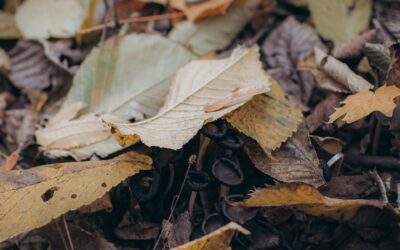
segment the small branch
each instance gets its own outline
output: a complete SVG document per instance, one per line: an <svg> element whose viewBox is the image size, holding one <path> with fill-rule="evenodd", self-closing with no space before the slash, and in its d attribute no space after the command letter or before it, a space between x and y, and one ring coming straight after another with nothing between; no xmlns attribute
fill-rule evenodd
<svg viewBox="0 0 400 250"><path fill-rule="evenodd" d="M135 17L124 19L119 20L119 24L137 23L144 22L155 21L169 19L178 19L184 17L184 14L181 12L172 12L174 13L169 13L165 14L148 16L139 17ZM81 30L76 33L80 35L90 33L96 31L101 30L104 28L111 28L116 26L116 22L112 21L104 24L98 25L96 25L90 28L84 29Z"/></svg>
<svg viewBox="0 0 400 250"><path fill-rule="evenodd" d="M367 168L376 168L384 170L396 171L400 171L400 159L398 158L386 156L379 156L361 155L357 155L345 154L345 156L344 160L347 164L359 166Z"/></svg>
<svg viewBox="0 0 400 250"><path fill-rule="evenodd" d="M386 203L388 203L388 201L386 189L384 184L383 181L379 175L376 170L375 170L371 172L371 176L374 178L377 183L380 190L381 196L381 200L385 202Z"/></svg>

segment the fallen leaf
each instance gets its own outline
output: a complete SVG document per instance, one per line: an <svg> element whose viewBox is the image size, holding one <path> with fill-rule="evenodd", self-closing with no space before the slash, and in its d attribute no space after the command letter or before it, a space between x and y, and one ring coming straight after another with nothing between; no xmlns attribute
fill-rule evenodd
<svg viewBox="0 0 400 250"><path fill-rule="evenodd" d="M289 17L269 35L262 45L262 51L265 56L265 59L269 67L268 72L281 86L285 92L292 96L301 103L307 103L312 93L315 83L311 74L306 72L297 71L296 67L299 61L306 58L313 50L314 46L323 46L323 45L314 29L310 25L299 23L293 16Z"/></svg>
<svg viewBox="0 0 400 250"><path fill-rule="evenodd" d="M325 0L309 0L308 3L312 18L317 30L324 38L332 40L337 45L342 43L356 36L361 32L367 29L369 25L372 9L372 0L366 0L361 1L353 0L339 0L335 1Z"/></svg>
<svg viewBox="0 0 400 250"><path fill-rule="evenodd" d="M373 29L365 32L357 36L352 38L345 42L336 46L335 47L332 53L333 57L334 57L340 60L342 59L351 58L356 58L361 56L363 52L364 46L367 43L373 42L375 39L377 34L377 30Z"/></svg>
<svg viewBox="0 0 400 250"><path fill-rule="evenodd" d="M155 146L173 149L179 149L195 135L201 128L205 122L215 120L238 108L251 98L250 96L240 102L223 108L214 112L205 112L204 107L211 103L221 100L224 100L238 90L243 89L263 89L266 93L269 89L270 83L270 79L265 73L259 60L259 55L258 48L254 47L250 49L239 47L233 51L230 58L217 60L201 60L193 61L180 69L172 85L163 107L157 115L147 120L136 123L126 124L110 123L121 145L127 146L126 140L131 140L133 135L135 139L139 136L141 141L148 146Z"/></svg>
<svg viewBox="0 0 400 250"><path fill-rule="evenodd" d="M280 147L282 143L286 141L295 132L303 117L302 112L296 108L291 106L280 86L275 81L271 80L271 89L268 94L255 96L248 102L237 110L227 115L227 121L235 128L241 132L257 141L267 155L270 155L272 151Z"/></svg>
<svg viewBox="0 0 400 250"><path fill-rule="evenodd" d="M333 137L324 137L312 135L310 135L310 138L314 141L324 150L329 153L333 155L338 153L342 152L343 147L344 143L343 141L337 138Z"/></svg>
<svg viewBox="0 0 400 250"><path fill-rule="evenodd" d="M85 16L85 11L78 0L26 0L19 6L15 17L17 25L19 29L25 38L39 39L56 38L67 38L74 37L76 32L78 31L81 23Z"/></svg>
<svg viewBox="0 0 400 250"><path fill-rule="evenodd" d="M306 123L310 133L312 133L316 130L322 125L326 123L329 119L329 115L330 115L335 111L334 107L338 105L341 99L340 95L335 94L331 94L322 101L316 105L314 109L311 113L311 114L306 117Z"/></svg>
<svg viewBox="0 0 400 250"><path fill-rule="evenodd" d="M359 120L365 117L374 111L378 111L387 117L392 117L396 105L393 100L395 97L400 95L400 89L395 86L390 86L384 85L376 90L375 92L367 91L363 91L349 96L342 102L343 106L336 109L336 110L329 118L329 124L340 118L343 121L347 123L351 123Z"/></svg>
<svg viewBox="0 0 400 250"><path fill-rule="evenodd" d="M309 139L308 130L302 122L299 127L296 133L290 138L277 150L272 153L271 157L268 157L259 145L253 141L246 141L244 149L246 153L257 169L266 174L282 182L304 182L312 185L318 187L325 183L317 155Z"/></svg>
<svg viewBox="0 0 400 250"><path fill-rule="evenodd" d="M51 87L54 89L60 88L64 85L69 85L72 80L72 72L66 67L65 67L60 63L50 59L46 54L44 45L36 41L22 40L17 43L17 44L9 53L11 60L11 70L9 76L13 84L18 88L22 90L27 91L34 88L39 89L45 89Z"/></svg>
<svg viewBox="0 0 400 250"><path fill-rule="evenodd" d="M99 198L95 200L95 201L88 205L85 205L79 208L79 212L85 214L89 214L97 212L104 210L108 212L111 212L113 208L113 207L109 193L106 193L106 194Z"/></svg>
<svg viewBox="0 0 400 250"><path fill-rule="evenodd" d="M217 51L223 49L231 43L231 42L243 28L252 17L256 10L261 0L236 0L228 10L226 14L222 16L212 17L206 19L195 24L189 21L185 21L177 25L169 34L170 39L181 44L198 55L206 55Z"/></svg>
<svg viewBox="0 0 400 250"><path fill-rule="evenodd" d="M170 0L171 7L178 9L184 12L187 17L190 21L194 22L198 21L207 17L218 15L225 14L228 8L233 2L233 0L212 0L203 2L193 3L188 3L184 0Z"/></svg>
<svg viewBox="0 0 400 250"><path fill-rule="evenodd" d="M36 131L42 140L37 141L48 149L47 155L54 158L64 155L70 155L77 159L84 159L89 157L94 153L100 156L105 156L118 150L122 149L111 135L110 130L105 127L101 121L108 116L116 121L123 122L130 119L140 120L146 117L152 117L158 112L168 91L169 86L177 70L195 57L192 54L177 44L157 35L133 34L120 38L111 38L100 48L95 48L84 61L76 75L71 89L62 107L67 110L69 106L84 102L86 106L80 111L81 115L67 123L62 124L57 122L52 123L57 125ZM82 136L84 131L87 136ZM64 113L58 116L63 117ZM174 58L173 63L170 58Z"/></svg>
<svg viewBox="0 0 400 250"><path fill-rule="evenodd" d="M139 1L147 3L157 3L162 5L166 5L168 1L169 0L139 0Z"/></svg>
<svg viewBox="0 0 400 250"><path fill-rule="evenodd" d="M9 171L13 169L17 163L19 159L19 156L17 151L14 151L6 158L4 162L1 166L0 169L3 171Z"/></svg>
<svg viewBox="0 0 400 250"><path fill-rule="evenodd" d="M0 48L0 72L1 70L5 71L9 71L11 68L11 61L9 57L4 50Z"/></svg>
<svg viewBox="0 0 400 250"><path fill-rule="evenodd" d="M351 220L357 213L360 208L369 206L381 208L382 209L386 205L383 201L377 200L351 199L351 200L332 198L323 195L311 185L303 183L290 183L277 186L258 189L251 193L249 198L243 202L236 202L235 205L250 207L285 207L290 206L303 212L315 216L329 218L334 220L345 221Z"/></svg>
<svg viewBox="0 0 400 250"><path fill-rule="evenodd" d="M190 236L192 232L192 225L190 216L188 211L186 211L180 214L179 214L177 218L175 224L165 220L163 222L163 229L164 235L161 236L164 241L164 248L170 249L184 244L190 241Z"/></svg>
<svg viewBox="0 0 400 250"><path fill-rule="evenodd" d="M370 43L366 43L364 48L364 52L368 59L368 61L370 65L375 67L381 71L382 72L386 73L389 68L390 62L390 52L388 48L385 45L381 44Z"/></svg>
<svg viewBox="0 0 400 250"><path fill-rule="evenodd" d="M354 93L371 89L373 88L373 85L360 76L356 74L345 64L339 61L333 57L329 55L327 55L324 51L317 47L315 47L314 52L316 64L326 73L335 80L341 84Z"/></svg>
<svg viewBox="0 0 400 250"><path fill-rule="evenodd" d="M390 50L391 58L389 68L387 74L386 83L389 85L395 85L400 88L400 43L395 43L390 46Z"/></svg>
<svg viewBox="0 0 400 250"><path fill-rule="evenodd" d="M151 169L151 158L134 152L130 152L110 160L100 161L77 162L53 164L37 167L27 170L0 172L0 242L18 234L37 228L46 224L55 218L69 211L91 203L102 196L113 187L117 185L128 177L137 173L141 170L146 170Z"/></svg>
<svg viewBox="0 0 400 250"><path fill-rule="evenodd" d="M235 233L238 232L246 235L250 235L249 231L241 226L233 222L230 222L224 226L214 231L213 232L198 239L187 243L178 247L172 249L177 250L204 250L209 249L230 250L230 242Z"/></svg>
<svg viewBox="0 0 400 250"><path fill-rule="evenodd" d="M1 11L0 12L0 38L3 39L18 39L22 36L21 35L19 31L15 22L14 15Z"/></svg>
<svg viewBox="0 0 400 250"><path fill-rule="evenodd" d="M125 240L149 240L156 239L159 234L161 229L159 224L148 222L137 222L137 223L121 226L120 226L114 230L115 235L120 239Z"/></svg>

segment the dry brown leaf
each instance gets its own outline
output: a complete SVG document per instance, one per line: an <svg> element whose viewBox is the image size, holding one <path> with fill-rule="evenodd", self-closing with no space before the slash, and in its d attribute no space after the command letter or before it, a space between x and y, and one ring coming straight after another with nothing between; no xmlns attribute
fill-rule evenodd
<svg viewBox="0 0 400 250"><path fill-rule="evenodd" d="M18 39L22 36L21 35L17 27L15 22L14 15L1 11L0 12L0 38L3 39Z"/></svg>
<svg viewBox="0 0 400 250"><path fill-rule="evenodd" d="M355 58L356 58L362 55L365 43L373 42L377 34L377 30L373 29L365 32L343 43L336 46L335 47L332 53L333 56L338 59Z"/></svg>
<svg viewBox="0 0 400 250"><path fill-rule="evenodd" d="M241 132L257 141L267 155L270 155L272 151L280 147L282 143L286 141L295 132L303 117L302 112L296 108L291 106L283 91L275 81L271 81L271 90L266 95L257 95L239 109L229 114L227 117L228 122L234 127Z"/></svg>
<svg viewBox="0 0 400 250"><path fill-rule="evenodd" d="M336 110L329 118L329 124L340 118L343 121L347 123L351 123L359 120L365 117L374 111L378 111L382 113L387 117L392 117L396 105L393 100L395 97L400 95L400 89L395 86L390 86L384 85L376 90L375 92L367 91L363 91L349 96L342 102L343 106L336 109Z"/></svg>
<svg viewBox="0 0 400 250"><path fill-rule="evenodd" d="M359 208L367 206L382 208L386 205L383 201L376 200L354 199L351 200L332 198L323 195L314 187L308 184L302 183L291 183L277 186L258 189L250 194L250 198L243 202L237 202L236 205L251 207L285 207L290 206L311 215L343 221L347 221L352 219L356 215Z"/></svg>
<svg viewBox="0 0 400 250"><path fill-rule="evenodd" d="M0 71L2 70L9 71L11 68L11 61L9 57L4 50L0 48Z"/></svg>
<svg viewBox="0 0 400 250"><path fill-rule="evenodd" d="M317 105L309 116L306 117L306 123L310 133L312 133L316 130L322 125L326 123L329 119L329 115L333 113L335 111L334 107L338 105L341 99L341 97L336 94L331 94L325 99L319 103Z"/></svg>
<svg viewBox="0 0 400 250"><path fill-rule="evenodd" d="M225 14L227 9L233 2L233 0L215 0L203 1L196 3L188 3L184 0L170 0L169 4L174 8L178 9L184 12L188 19L193 22L203 19L210 16Z"/></svg>
<svg viewBox="0 0 400 250"><path fill-rule="evenodd" d="M135 174L141 170L147 170L151 169L152 161L150 157L133 152L122 155L110 160L100 161L77 162L53 164L37 167L27 170L19 170L0 173L0 242L18 234L37 228L46 224L55 218L69 211L91 203L102 196L113 187L117 185L128 177Z"/></svg>
<svg viewBox="0 0 400 250"><path fill-rule="evenodd" d="M400 88L400 43L395 43L390 46L390 50L391 58L388 72L387 73L387 80L386 80L388 85L395 85Z"/></svg>
<svg viewBox="0 0 400 250"><path fill-rule="evenodd" d="M182 245L190 241L190 236L192 232L192 225L190 216L188 210L179 215L174 223L170 222L166 220L163 221L163 229L164 227L162 238L164 243L163 247L169 249Z"/></svg>
<svg viewBox="0 0 400 250"><path fill-rule="evenodd" d="M1 166L0 169L4 171L9 171L13 169L17 163L19 159L19 155L17 151L14 151L6 158L4 162Z"/></svg>
<svg viewBox="0 0 400 250"><path fill-rule="evenodd" d="M136 142L139 135L142 142L149 146L155 146L175 149L179 149L195 135L201 128L205 122L215 120L236 109L249 100L253 96L246 96L246 98L238 98L239 102L235 102L214 112L206 112L205 107L216 102L223 101L230 97L235 93L242 90L256 90L263 89L263 92L268 92L270 84L270 79L265 73L259 60L259 52L257 46L250 49L240 47L234 50L230 58L218 60L201 60L193 61L178 71L165 102L159 113L154 117L144 121L130 124L112 123L113 132L122 145L127 145L127 139L131 142Z"/></svg>
<svg viewBox="0 0 400 250"><path fill-rule="evenodd" d="M95 200L95 201L88 205L85 205L79 208L79 211L80 213L89 214L97 212L104 210L108 211L106 212L111 212L113 208L113 207L109 193L106 193L106 194L99 198Z"/></svg>
<svg viewBox="0 0 400 250"><path fill-rule="evenodd" d="M366 43L364 49L364 53L368 59L368 61L370 65L375 67L381 71L381 72L386 73L389 67L390 63L390 52L388 48L384 45L383 44L371 43Z"/></svg>
<svg viewBox="0 0 400 250"><path fill-rule="evenodd" d="M257 168L264 173L282 182L304 182L312 185L318 187L324 184L325 182L323 178L322 170L319 165L319 159L309 139L308 131L304 124L301 123L296 133L289 139L277 150L273 152L271 157L268 157L259 145L253 141L246 141L245 146L245 151L255 166Z"/></svg>
<svg viewBox="0 0 400 250"><path fill-rule="evenodd" d="M323 70L332 78L347 88L353 93L361 91L366 90L372 89L374 87L370 83L360 76L356 74L345 64L339 61L333 57L329 55L327 55L324 51L317 47L314 48L315 61L319 68Z"/></svg>
<svg viewBox="0 0 400 250"><path fill-rule="evenodd" d="M214 231L213 232L198 239L187 243L178 247L172 249L177 250L207 250L211 249L220 250L231 250L230 242L235 233L238 232L247 235L251 234L248 230L237 224L233 222L231 222L226 225Z"/></svg>

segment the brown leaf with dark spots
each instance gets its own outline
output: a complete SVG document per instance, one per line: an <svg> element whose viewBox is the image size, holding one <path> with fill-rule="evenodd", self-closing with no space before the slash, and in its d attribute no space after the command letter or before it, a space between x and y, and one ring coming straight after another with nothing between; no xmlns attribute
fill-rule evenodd
<svg viewBox="0 0 400 250"><path fill-rule="evenodd" d="M260 146L253 141L247 141L245 145L245 151L251 160L258 169L264 173L282 182L302 182L310 184L316 187L322 186L325 182L323 178L322 170L320 167L319 160L315 151L310 142L308 131L304 123L301 123L296 133L289 139L277 150L272 153L272 158L268 158Z"/></svg>
<svg viewBox="0 0 400 250"><path fill-rule="evenodd" d="M377 30L373 29L365 32L335 47L332 53L334 57L341 60L342 59L346 59L357 58L361 56L363 52L364 46L367 42L372 42L376 39Z"/></svg>
<svg viewBox="0 0 400 250"><path fill-rule="evenodd" d="M324 47L315 30L309 25L300 23L293 17L288 17L278 28L274 29L264 42L262 45L262 51L265 56L265 59L269 67L268 71L273 78L278 81L285 92L295 97L303 103L307 103L312 93L315 83L313 77L310 73L297 71L296 68L299 61L306 58L312 51L315 46Z"/></svg>

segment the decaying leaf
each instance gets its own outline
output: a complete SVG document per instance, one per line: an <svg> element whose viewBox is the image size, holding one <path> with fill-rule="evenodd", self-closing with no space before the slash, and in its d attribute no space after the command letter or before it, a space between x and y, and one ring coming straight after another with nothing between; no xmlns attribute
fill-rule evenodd
<svg viewBox="0 0 400 250"><path fill-rule="evenodd" d="M4 50L0 48L0 71L9 71L11 68L11 61L9 57Z"/></svg>
<svg viewBox="0 0 400 250"><path fill-rule="evenodd" d="M272 31L265 41L262 46L262 50L269 67L268 72L281 86L285 92L291 95L302 103L307 103L312 93L315 83L311 74L307 72L297 71L296 67L299 61L305 59L312 51L315 46L323 46L315 30L309 25L300 23L293 17L288 17L279 27Z"/></svg>
<svg viewBox="0 0 400 250"><path fill-rule="evenodd" d="M327 74L332 78L341 84L354 93L371 89L373 88L373 85L360 76L356 74L345 64L339 61L333 57L329 55L327 55L324 51L317 47L315 47L314 52L316 62L319 68L321 68Z"/></svg>
<svg viewBox="0 0 400 250"><path fill-rule="evenodd" d="M338 58L336 59L356 58L363 54L364 45L367 43L373 42L375 38L377 33L377 29L373 29L365 32L343 43L336 46L335 47L332 53L333 57Z"/></svg>
<svg viewBox="0 0 400 250"><path fill-rule="evenodd" d="M46 224L55 218L69 211L91 203L102 196L113 187L130 176L135 174L141 170L146 170L151 169L152 160L147 156L139 154L134 152L130 152L110 160L100 161L78 162L64 163L45 165L27 170L21 170L5 172L0 172L0 241L3 241L13 236L39 227Z"/></svg>
<svg viewBox="0 0 400 250"><path fill-rule="evenodd" d="M341 221L347 221L353 218L361 207L370 206L382 208L386 205L383 201L377 200L351 199L351 200L332 198L323 195L314 187L308 184L302 183L291 183L277 186L258 189L250 194L250 198L243 202L234 203L237 205L251 207L285 207L290 206L313 216L319 216Z"/></svg>
<svg viewBox="0 0 400 250"><path fill-rule="evenodd" d="M0 38L3 39L17 39L21 37L21 35L17 27L15 22L14 15L1 11L0 12Z"/></svg>
<svg viewBox="0 0 400 250"><path fill-rule="evenodd" d="M230 250L230 242L235 233L238 232L247 235L251 234L248 230L239 225L234 222L230 222L230 223L218 229L213 232L198 239L187 243L178 247L174 248L174 250L204 250L209 249Z"/></svg>
<svg viewBox="0 0 400 250"><path fill-rule="evenodd" d="M195 135L201 128L205 122L215 120L243 105L246 101L250 100L252 96L246 95L244 99L234 95L242 90L258 90L257 94L269 91L270 79L263 70L259 57L259 52L257 46L250 49L239 47L233 51L230 58L217 60L203 60L193 61L180 69L172 85L163 107L160 112L154 117L138 123L125 124L111 123L114 131L122 145L127 145L127 140L132 142L132 135L135 139L139 136L141 141L148 146L155 146L175 149L179 149ZM206 112L205 107L213 103L217 103L231 97L235 97L236 102L229 103L229 105L212 112Z"/></svg>
<svg viewBox="0 0 400 250"><path fill-rule="evenodd" d="M256 10L260 0L236 0L224 15L208 18L195 24L189 21L182 22L178 25L170 32L169 37L170 39L183 45L198 55L206 55L224 48L230 44L233 39L243 28L252 17Z"/></svg>
<svg viewBox="0 0 400 250"><path fill-rule="evenodd" d="M395 85L400 88L400 43L395 43L390 46L390 50L391 58L388 72L387 73L387 77L386 81L388 85Z"/></svg>
<svg viewBox="0 0 400 250"><path fill-rule="evenodd" d="M291 106L283 91L275 81L271 81L271 91L264 95L258 95L254 97L248 102L237 110L229 114L227 117L228 122L235 128L241 132L257 141L267 155L269 155L291 136L295 132L303 117L302 112L296 108Z"/></svg>
<svg viewBox="0 0 400 250"><path fill-rule="evenodd" d="M356 36L361 32L367 29L369 25L372 9L372 0L366 0L361 1L355 0L339 0L335 1L327 0L309 0L308 4L311 14L313 20L317 30L324 38L333 40L332 41L337 45L342 43Z"/></svg>
<svg viewBox="0 0 400 250"><path fill-rule="evenodd" d="M366 43L364 48L364 52L368 59L369 64L377 68L381 71L385 73L386 73L389 67L390 63L390 52L388 48L384 45L382 44L370 43Z"/></svg>
<svg viewBox="0 0 400 250"><path fill-rule="evenodd" d="M259 145L253 141L246 141L245 146L245 151L255 166L257 168L264 173L282 182L301 182L308 183L316 187L323 185L325 183L317 155L309 139L308 131L304 124L301 124L295 134L289 139L277 150L272 153L272 157L268 157Z"/></svg>
<svg viewBox="0 0 400 250"><path fill-rule="evenodd" d="M233 0L212 0L203 2L193 3L188 3L184 0L170 0L170 5L174 8L178 9L184 12L188 19L193 22L203 19L207 17L217 15L224 14L228 8L233 2Z"/></svg>
<svg viewBox="0 0 400 250"><path fill-rule="evenodd" d="M171 222L165 220L163 221L164 235L162 235L162 239L164 240L164 247L168 249L170 249L186 243L190 241L190 236L192 232L192 228L191 219L188 211L186 211L178 215L178 216L175 223L171 223Z"/></svg>
<svg viewBox="0 0 400 250"><path fill-rule="evenodd" d="M306 123L310 133L312 133L316 130L322 125L326 123L329 119L329 115L330 115L335 111L334 107L338 105L341 99L341 97L336 94L331 94L317 105L314 109L309 116L306 117Z"/></svg>
<svg viewBox="0 0 400 250"><path fill-rule="evenodd" d="M15 15L17 26L25 38L40 39L44 39L52 37L55 38L68 38L74 36L85 16L85 12L79 0L26 0L17 10L16 17Z"/></svg>
<svg viewBox="0 0 400 250"><path fill-rule="evenodd" d="M49 156L56 157L63 155L71 155L77 159L88 158L94 153L104 157L121 148L101 121L110 119L110 114L115 122L125 122L130 119L140 120L146 117L150 117L156 114L161 106L168 91L169 85L177 70L195 57L192 54L177 44L157 35L144 35L132 34L121 38L111 38L100 48L95 48L82 64L74 79L73 85L62 108L67 109L78 103L85 103L86 105L81 111L81 116L66 123L53 122L54 126L48 124L47 128L36 131L40 136L39 143L47 148ZM64 150L64 154L60 151L54 151L54 149ZM65 117L64 113L58 117Z"/></svg>
<svg viewBox="0 0 400 250"><path fill-rule="evenodd" d="M336 110L329 118L329 124L340 118L343 121L347 123L351 123L361 119L365 117L371 113L375 111L379 111L384 115L388 117L392 117L393 112L396 106L396 105L393 99L400 94L400 89L395 86L390 86L384 85L376 90L375 92L367 91L362 91L353 95L349 96L342 102L343 106L336 109Z"/></svg>

